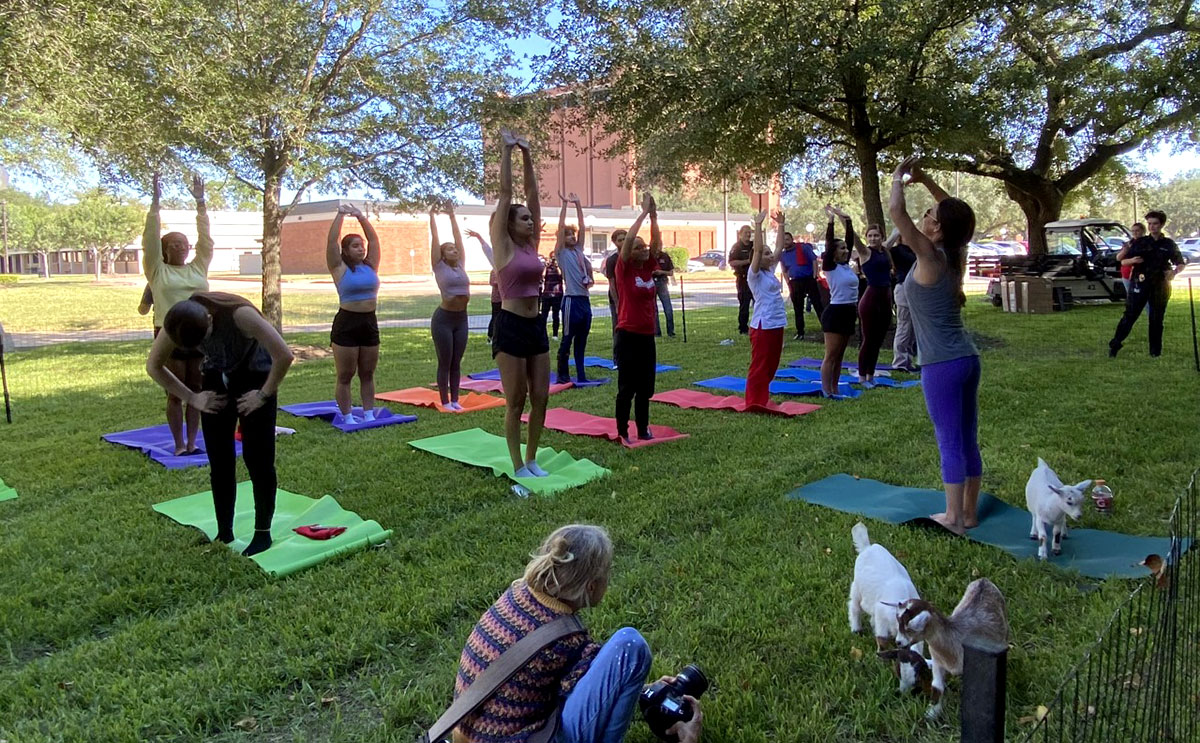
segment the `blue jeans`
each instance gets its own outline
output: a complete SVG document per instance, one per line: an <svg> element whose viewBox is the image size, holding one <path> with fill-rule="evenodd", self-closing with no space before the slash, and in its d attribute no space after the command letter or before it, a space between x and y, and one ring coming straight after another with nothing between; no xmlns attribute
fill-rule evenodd
<svg viewBox="0 0 1200 743"><path fill-rule="evenodd" d="M674 336L675 332L673 313L673 309L671 301L670 289L668 281L656 281L656 290L657 298L661 305L666 318L666 328L669 336ZM658 314L656 311L655 318L655 335L660 337L661 331Z"/></svg>
<svg viewBox="0 0 1200 743"><path fill-rule="evenodd" d="M635 706L651 666L651 653L647 643L637 630L627 627L619 630L606 642L564 703L560 718L560 727L556 735L556 743L621 743L630 723Z"/></svg>

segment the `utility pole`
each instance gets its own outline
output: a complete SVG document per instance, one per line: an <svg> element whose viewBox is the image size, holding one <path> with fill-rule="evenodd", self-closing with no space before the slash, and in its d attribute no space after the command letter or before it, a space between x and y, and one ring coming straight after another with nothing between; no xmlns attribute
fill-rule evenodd
<svg viewBox="0 0 1200 743"><path fill-rule="evenodd" d="M722 252L728 251L728 232L727 228L728 216L728 190L727 179L723 177L722 182L723 210L722 229Z"/></svg>

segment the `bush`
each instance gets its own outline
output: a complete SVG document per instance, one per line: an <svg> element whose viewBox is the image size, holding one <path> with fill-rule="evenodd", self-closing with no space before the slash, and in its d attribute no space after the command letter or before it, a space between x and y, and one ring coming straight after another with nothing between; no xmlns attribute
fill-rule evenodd
<svg viewBox="0 0 1200 743"><path fill-rule="evenodd" d="M670 257L674 265L677 272L684 273L687 271L687 262L690 256L689 252L686 248L678 246L670 246L663 249Z"/></svg>

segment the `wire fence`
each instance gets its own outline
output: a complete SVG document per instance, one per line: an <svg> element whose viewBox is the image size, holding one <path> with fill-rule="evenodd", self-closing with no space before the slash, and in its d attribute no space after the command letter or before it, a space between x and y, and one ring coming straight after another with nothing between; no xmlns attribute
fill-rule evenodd
<svg viewBox="0 0 1200 743"><path fill-rule="evenodd" d="M1197 476L1194 472L1190 483L1177 499L1169 519L1170 554L1148 556L1147 563L1156 575L1139 585L1116 611L1097 641L1070 673L1034 727L1021 740L1037 743L1095 741L1200 741L1200 615L1197 592L1200 575L1190 548L1197 536Z"/></svg>

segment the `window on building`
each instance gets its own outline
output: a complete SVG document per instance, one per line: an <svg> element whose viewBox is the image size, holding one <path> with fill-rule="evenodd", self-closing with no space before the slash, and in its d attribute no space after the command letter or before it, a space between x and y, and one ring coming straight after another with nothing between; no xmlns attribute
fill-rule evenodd
<svg viewBox="0 0 1200 743"><path fill-rule="evenodd" d="M603 253L607 251L609 246L610 238L609 234L603 234L593 231L591 235L591 253Z"/></svg>

